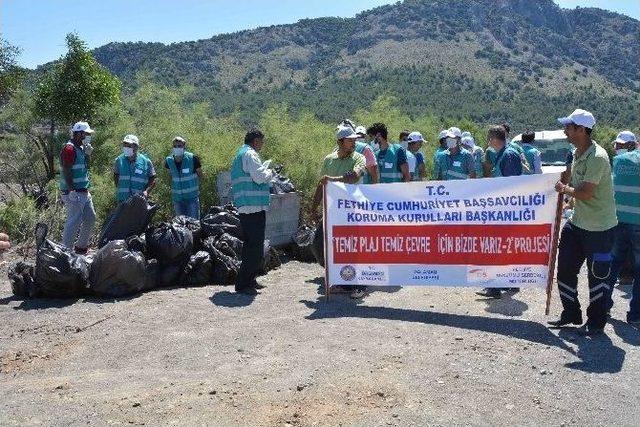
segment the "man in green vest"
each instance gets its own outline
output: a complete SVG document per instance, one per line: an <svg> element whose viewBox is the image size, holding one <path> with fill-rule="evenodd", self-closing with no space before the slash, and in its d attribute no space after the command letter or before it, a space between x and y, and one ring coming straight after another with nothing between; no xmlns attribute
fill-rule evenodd
<svg viewBox="0 0 640 427"><path fill-rule="evenodd" d="M376 144L379 148L376 153L377 160L380 178L380 183L411 182L411 177L407 160L407 152L398 144L391 144L388 140L388 131L386 125L382 123L375 123L367 129L367 134L372 135Z"/></svg>
<svg viewBox="0 0 640 427"><path fill-rule="evenodd" d="M87 122L76 122L72 128L72 139L66 143L62 149L60 156L61 169L59 187L62 194L61 198L65 206L67 215L62 238L62 244L69 249L74 249L77 254L87 254L89 244L96 218L95 210L89 190L90 186L88 171L88 166L92 148L90 144L91 136L94 132Z"/></svg>
<svg viewBox="0 0 640 427"><path fill-rule="evenodd" d="M262 162L259 154L264 144L264 134L259 130L252 130L245 135L244 144L238 149L232 162L231 173L233 202L238 209L239 216L243 232L243 244L241 258L241 264L235 286L236 293L254 296L258 294L257 290L265 287L257 283L256 277L261 268L263 258L265 234L266 212L269 208L270 200L270 182L274 176L274 171L269 168L270 161Z"/></svg>
<svg viewBox="0 0 640 427"><path fill-rule="evenodd" d="M165 159L165 168L169 170L172 182L172 198L175 215L184 215L196 219L200 219L199 183L203 176L201 165L200 158L192 153L185 150L187 140L177 135L173 140L173 145L172 154Z"/></svg>
<svg viewBox="0 0 640 427"><path fill-rule="evenodd" d="M141 153L139 153L140 144L137 136L129 134L123 138L123 153L116 158L113 169L117 200L120 204L136 194L141 194L146 198L149 194L156 184L156 172L151 160Z"/></svg>
<svg viewBox="0 0 640 427"><path fill-rule="evenodd" d="M457 128L450 128L446 136L447 150L438 155L434 166L433 179L438 180L458 180L463 179L476 178L475 162L470 152L460 146L461 136L461 131Z"/></svg>
<svg viewBox="0 0 640 427"><path fill-rule="evenodd" d="M571 115L557 119L563 126L568 140L575 148L570 183L557 182L555 188L559 193L567 195L575 200L574 213L563 227L559 243L557 281L563 309L559 320L548 323L556 327L582 324L582 314L578 297L578 275L583 264L587 262L589 292L589 305L587 309L587 321L582 328L582 332L588 336L602 333L606 324L610 289L609 282L611 270L612 250L615 227L617 223L611 168L607 151L590 138L596 120L590 112L577 108Z"/></svg>
<svg viewBox="0 0 640 427"><path fill-rule="evenodd" d="M542 169L541 154L539 150L532 145L535 141L535 132L531 131L525 131L522 135L522 148L526 159L530 169L530 174L542 174Z"/></svg>
<svg viewBox="0 0 640 427"><path fill-rule="evenodd" d="M637 137L630 131L623 131L618 134L614 142L616 154L613 161L613 180L618 223L615 230L615 238L612 253L612 259L608 308L612 307L611 295L618 278L622 266L630 253L632 259L633 281L632 293L627 318L627 322L635 326L640 326L640 151L637 147Z"/></svg>
<svg viewBox="0 0 640 427"><path fill-rule="evenodd" d="M483 173L482 162L484 154L484 150L479 146L475 144L475 140L470 132L463 132L461 140L461 146L471 153L474 160L475 171L476 173L476 178L480 178L483 177Z"/></svg>

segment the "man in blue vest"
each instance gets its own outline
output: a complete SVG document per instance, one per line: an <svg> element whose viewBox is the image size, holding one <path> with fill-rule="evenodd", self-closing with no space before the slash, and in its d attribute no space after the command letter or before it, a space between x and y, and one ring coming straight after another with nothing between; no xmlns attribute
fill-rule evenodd
<svg viewBox="0 0 640 427"><path fill-rule="evenodd" d="M475 140L470 132L462 132L461 146L471 153L474 160L475 171L476 173L476 178L480 178L483 177L483 172L482 163L484 154L484 150L479 146L475 144Z"/></svg>
<svg viewBox="0 0 640 427"><path fill-rule="evenodd" d="M77 254L86 254L96 218L95 210L89 190L90 186L88 171L88 166L92 148L90 144L90 135L94 132L87 122L76 122L72 128L72 139L65 144L60 155L61 169L59 187L62 194L61 198L65 206L67 214L62 239L62 244L69 249L73 248Z"/></svg>
<svg viewBox="0 0 640 427"><path fill-rule="evenodd" d="M495 164L491 171L491 177L498 177L519 176L523 173L521 158L517 151L508 145L506 141L506 133L503 126L491 126L488 131L487 137L490 147L496 155ZM517 292L519 288L486 288L476 294L490 298L501 298L503 291L510 291Z"/></svg>
<svg viewBox="0 0 640 427"><path fill-rule="evenodd" d="M244 237L241 258L241 264L235 286L236 293L254 296L258 294L257 290L265 287L257 283L256 277L262 266L264 247L266 216L265 212L269 209L270 199L269 184L274 175L274 171L269 168L270 161L262 162L259 154L264 144L264 134L259 130L252 130L246 134L243 145L237 151L232 163L231 173L233 202L238 209L239 215Z"/></svg>
<svg viewBox="0 0 640 427"><path fill-rule="evenodd" d="M168 156L165 160L165 168L169 170L172 182L172 198L175 215L184 215L196 219L200 219L199 183L203 176L201 165L200 158L192 153L185 150L186 144L186 140L180 136L176 136L173 141L172 155Z"/></svg>
<svg viewBox="0 0 640 427"><path fill-rule="evenodd" d="M380 178L380 183L407 182L411 181L411 177L407 160L407 155L405 149L398 144L390 144L388 141L388 131L386 125L382 123L375 123L367 129L367 134L371 135L379 148L376 153Z"/></svg>
<svg viewBox="0 0 640 427"><path fill-rule="evenodd" d="M123 153L116 158L113 169L116 192L118 203L122 203L135 194L141 194L146 198L149 194L156 184L156 172L151 160L139 152L140 143L137 136L129 134L123 138Z"/></svg>
<svg viewBox="0 0 640 427"><path fill-rule="evenodd" d="M596 120L590 112L577 108L571 115L557 119L563 126L568 140L575 148L569 185L559 181L555 185L556 191L573 198L575 202L574 212L562 229L559 243L557 281L563 309L559 320L548 323L556 327L582 324L582 315L577 289L578 275L583 264L587 262L589 293L589 304L587 310L587 321L580 330L586 335L602 334L606 323L609 297L609 282L611 270L611 253L617 221L610 162L606 150L590 138Z"/></svg>
<svg viewBox="0 0 640 427"><path fill-rule="evenodd" d="M542 169L541 154L539 150L532 145L535 140L535 132L529 131L525 131L522 135L522 148L526 159L530 169L530 174L542 174Z"/></svg>
<svg viewBox="0 0 640 427"><path fill-rule="evenodd" d="M615 231L615 238L612 253L612 258L608 307L610 309L613 305L611 295L618 278L622 266L630 253L632 259L633 281L632 294L627 318L627 322L635 326L640 326L640 151L637 147L637 137L630 131L623 131L618 134L614 142L616 154L613 161L613 181L618 222Z"/></svg>
<svg viewBox="0 0 640 427"><path fill-rule="evenodd" d="M440 153L437 157L434 166L433 179L438 180L458 180L463 179L476 178L475 162L470 152L460 146L461 136L461 131L457 128L450 128L446 136L447 150Z"/></svg>

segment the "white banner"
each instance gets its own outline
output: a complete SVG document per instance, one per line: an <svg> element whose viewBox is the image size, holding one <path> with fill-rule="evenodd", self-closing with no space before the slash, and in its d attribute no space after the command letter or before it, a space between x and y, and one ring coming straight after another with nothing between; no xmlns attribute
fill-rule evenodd
<svg viewBox="0 0 640 427"><path fill-rule="evenodd" d="M410 286L546 287L547 283L558 197L554 188L560 173L511 177L366 185L352 185L329 182L325 188L325 255L328 283L333 285Z"/></svg>

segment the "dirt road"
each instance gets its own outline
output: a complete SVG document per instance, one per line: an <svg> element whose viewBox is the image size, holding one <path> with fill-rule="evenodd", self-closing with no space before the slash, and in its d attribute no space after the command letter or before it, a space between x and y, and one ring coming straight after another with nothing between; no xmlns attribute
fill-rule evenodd
<svg viewBox="0 0 640 427"><path fill-rule="evenodd" d="M125 300L23 301L13 299L5 277L0 283L0 425L169 425L294 426L553 425L612 425L637 426L640 419L640 353L640 332L621 321L627 308L630 288L616 289L613 317L604 337L584 338L571 331L549 331L544 325L544 292L530 289L499 301L485 301L468 288L408 288L374 292L359 303L339 294L326 303L320 295L322 271L319 266L290 262L261 280L269 287L255 299L235 295L230 288L211 286L200 288L158 290ZM558 314L556 295L551 313Z"/></svg>

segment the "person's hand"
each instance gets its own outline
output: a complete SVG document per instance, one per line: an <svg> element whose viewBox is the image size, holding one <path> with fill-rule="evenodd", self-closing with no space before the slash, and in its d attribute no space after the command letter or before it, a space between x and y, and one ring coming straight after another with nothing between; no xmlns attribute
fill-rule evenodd
<svg viewBox="0 0 640 427"><path fill-rule="evenodd" d="M145 189L142 193L142 195L145 199L148 198L149 194L148 196L148 191L146 190Z"/></svg>
<svg viewBox="0 0 640 427"><path fill-rule="evenodd" d="M3 233L0 233L0 254L7 250L11 248L11 246L8 235Z"/></svg>
<svg viewBox="0 0 640 427"><path fill-rule="evenodd" d="M325 184L326 186L327 182L331 181L330 177L326 175L322 177L320 181L320 184L324 186Z"/></svg>
<svg viewBox="0 0 640 427"><path fill-rule="evenodd" d="M564 184L560 181L558 181L555 185L555 190L560 193L562 193L564 192L565 184Z"/></svg>
<svg viewBox="0 0 640 427"><path fill-rule="evenodd" d="M91 156L93 149L92 145L89 143L84 143L83 146L83 150L86 155Z"/></svg>

